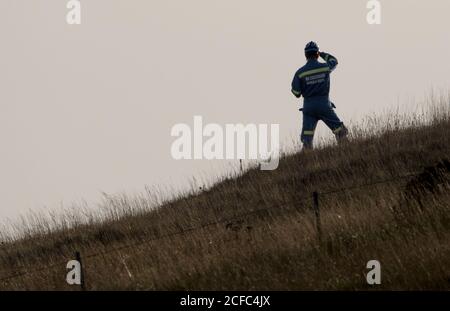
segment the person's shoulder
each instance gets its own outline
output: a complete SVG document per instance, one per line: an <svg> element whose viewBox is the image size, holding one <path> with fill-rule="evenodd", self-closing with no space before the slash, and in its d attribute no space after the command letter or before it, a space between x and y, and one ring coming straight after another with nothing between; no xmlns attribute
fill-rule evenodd
<svg viewBox="0 0 450 311"><path fill-rule="evenodd" d="M327 62L321 61L322 60L316 62L316 67L319 68L326 67L328 66Z"/></svg>
<svg viewBox="0 0 450 311"><path fill-rule="evenodd" d="M306 63L305 65L301 67L297 70L296 75L299 75L304 72L308 70L307 65Z"/></svg>
<svg viewBox="0 0 450 311"><path fill-rule="evenodd" d="M318 62L319 66L318 64L318 69L325 68L330 68L329 64L320 62Z"/></svg>

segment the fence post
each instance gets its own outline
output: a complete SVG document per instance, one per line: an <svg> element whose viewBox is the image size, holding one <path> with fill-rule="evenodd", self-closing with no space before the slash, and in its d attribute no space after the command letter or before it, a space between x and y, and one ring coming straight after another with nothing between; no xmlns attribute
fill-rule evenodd
<svg viewBox="0 0 450 311"><path fill-rule="evenodd" d="M313 207L315 216L317 233L318 235L319 243L322 239L322 235L321 222L320 214L319 199L319 193L316 191L314 191L313 194Z"/></svg>
<svg viewBox="0 0 450 311"><path fill-rule="evenodd" d="M85 283L84 268L83 263L81 257L81 255L79 251L76 251L75 254L76 259L80 264L80 269L81 289L82 291L86 291Z"/></svg>

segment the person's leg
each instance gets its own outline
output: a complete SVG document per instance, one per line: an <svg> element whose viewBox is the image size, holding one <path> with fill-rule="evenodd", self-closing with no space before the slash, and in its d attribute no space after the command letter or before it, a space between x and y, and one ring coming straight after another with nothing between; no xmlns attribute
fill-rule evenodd
<svg viewBox="0 0 450 311"><path fill-rule="evenodd" d="M313 142L314 134L318 121L318 119L314 116L310 114L303 112L303 124L301 137L301 141L303 144L304 149L312 149L313 147Z"/></svg>
<svg viewBox="0 0 450 311"><path fill-rule="evenodd" d="M343 142L347 140L348 130L345 126L344 124L339 118L335 112L331 105L325 109L321 114L321 120L331 129L335 136L338 142L339 143Z"/></svg>

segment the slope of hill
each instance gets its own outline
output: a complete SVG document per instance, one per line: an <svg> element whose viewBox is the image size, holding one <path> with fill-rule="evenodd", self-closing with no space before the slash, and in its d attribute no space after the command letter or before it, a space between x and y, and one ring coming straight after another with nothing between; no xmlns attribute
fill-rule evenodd
<svg viewBox="0 0 450 311"><path fill-rule="evenodd" d="M148 210L149 200L144 197L108 197L105 203L112 212L103 221L64 227L52 232L45 223L22 238L5 242L0 249L0 289L75 289L66 284L66 263L77 249L82 253L85 269L86 285L89 290L109 289L144 290L363 290L373 288L366 283L367 261L378 260L382 265L382 284L375 289L450 289L450 195L449 191L450 127L448 101L425 123L421 117L405 119L401 116L353 131L352 143L341 146L328 146L312 151L285 155L278 170L269 172L252 169L241 176L229 177L209 189L165 203L158 209ZM313 191L319 191L321 237L318 233L312 199Z"/></svg>

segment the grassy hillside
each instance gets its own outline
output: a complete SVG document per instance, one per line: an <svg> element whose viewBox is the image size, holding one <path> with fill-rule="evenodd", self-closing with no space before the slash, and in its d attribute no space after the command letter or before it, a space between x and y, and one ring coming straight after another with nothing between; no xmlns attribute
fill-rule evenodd
<svg viewBox="0 0 450 311"><path fill-rule="evenodd" d="M58 220L60 228L54 231L44 221L34 230L25 230L23 238L5 241L0 249L0 278L19 273L15 278L0 281L0 289L77 289L68 286L65 281L65 262L73 258L75 249L82 253L86 270L86 285L89 290L111 289L140 290L313 290L363 290L372 288L366 284L367 262L376 258L382 264L382 284L375 289L450 289L450 166L450 132L449 101L429 113L415 117L393 116L381 120L368 118L361 128L352 128L352 143L341 146L326 146L313 151L285 155L278 170L269 172L252 169L241 176L231 176L209 189L173 200L154 210L149 210L149 199L144 196L130 197L123 196L107 197L104 204L111 213L101 222L93 220L87 224L78 224L72 219ZM320 241L317 233L312 203L312 191L319 191L322 234Z"/></svg>

